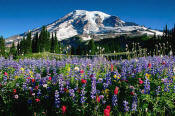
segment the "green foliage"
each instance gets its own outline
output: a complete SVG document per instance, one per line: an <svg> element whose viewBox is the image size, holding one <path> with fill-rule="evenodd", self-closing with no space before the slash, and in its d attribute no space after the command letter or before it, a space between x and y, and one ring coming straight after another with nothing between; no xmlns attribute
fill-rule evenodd
<svg viewBox="0 0 175 116"><path fill-rule="evenodd" d="M38 34L37 32L32 40L32 53L38 53L39 51L39 41Z"/></svg>
<svg viewBox="0 0 175 116"><path fill-rule="evenodd" d="M53 34L52 33L51 41L51 45L50 52L52 53L56 52L54 51L55 49L55 47Z"/></svg>
<svg viewBox="0 0 175 116"><path fill-rule="evenodd" d="M31 33L30 31L27 35L27 37L25 43L25 48L26 46L24 53L27 54L32 52L32 40Z"/></svg>
<svg viewBox="0 0 175 116"><path fill-rule="evenodd" d="M11 46L9 54L13 56L13 58L16 58L17 54L17 52L16 48L14 44L14 41L12 45L13 46Z"/></svg>
<svg viewBox="0 0 175 116"><path fill-rule="evenodd" d="M95 55L95 48L96 50L95 44L93 39L92 38L89 42L88 46L90 51L90 55Z"/></svg>
<svg viewBox="0 0 175 116"><path fill-rule="evenodd" d="M168 55L170 50L174 53L175 49L175 45L174 47L175 41L175 26L173 29L169 30L167 26L166 27L164 31L164 33L162 37L156 35L152 36L142 35L144 36L136 36L130 37L126 35L113 38L109 38L103 39L99 41L94 39L92 39L89 41L83 41L82 37L76 36L58 42L56 34L52 34L51 40L50 38L50 34L47 30L45 26L43 26L40 34L37 33L32 39L31 36L31 32L27 33L27 38L23 38L17 46L17 53L18 55L22 54L26 54L42 52L46 52L50 51L52 53L56 53L60 54L60 53L72 55L89 55L115 53L128 52L138 54L134 52L139 52L147 49L147 53L149 53L149 55L156 55L158 54L158 50L164 55ZM127 49L126 50L126 45L128 45ZM1 47L2 50L5 47ZM156 46L159 45L158 47Z"/></svg>
<svg viewBox="0 0 175 116"><path fill-rule="evenodd" d="M50 34L47 30L45 26L43 26L41 32L39 36L39 44L40 42L39 51L40 52L50 51Z"/></svg>
<svg viewBox="0 0 175 116"><path fill-rule="evenodd" d="M5 54L5 41L3 37L1 35L0 38L0 56L4 56Z"/></svg>

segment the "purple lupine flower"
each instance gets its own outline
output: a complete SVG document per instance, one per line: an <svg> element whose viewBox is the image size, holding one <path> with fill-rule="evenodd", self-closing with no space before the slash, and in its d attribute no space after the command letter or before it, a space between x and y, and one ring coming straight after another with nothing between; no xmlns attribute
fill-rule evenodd
<svg viewBox="0 0 175 116"><path fill-rule="evenodd" d="M56 108L59 108L60 107L60 103L59 92L58 90L55 90L55 104Z"/></svg>
<svg viewBox="0 0 175 116"><path fill-rule="evenodd" d="M81 104L85 103L86 99L85 95L86 93L85 88L86 84L83 84L83 87L81 91L81 95L79 96L81 96L80 103L83 103Z"/></svg>
<svg viewBox="0 0 175 116"><path fill-rule="evenodd" d="M60 93L63 93L64 92L64 88L63 79L61 78L59 78L59 83Z"/></svg>
<svg viewBox="0 0 175 116"><path fill-rule="evenodd" d="M161 88L159 85L158 88L156 90L156 95L159 95Z"/></svg>
<svg viewBox="0 0 175 116"><path fill-rule="evenodd" d="M39 89L38 88L37 96L40 96L41 94L41 90Z"/></svg>
<svg viewBox="0 0 175 116"><path fill-rule="evenodd" d="M91 85L91 98L94 99L96 98L96 79L92 78Z"/></svg>
<svg viewBox="0 0 175 116"><path fill-rule="evenodd" d="M123 100L124 110L126 112L130 111L129 110L128 102L125 100L124 102Z"/></svg>
<svg viewBox="0 0 175 116"><path fill-rule="evenodd" d="M150 83L147 77L144 78L146 78L144 82L144 94L149 94L150 92Z"/></svg>
<svg viewBox="0 0 175 116"><path fill-rule="evenodd" d="M117 95L114 94L112 98L112 104L113 106L117 106L117 100L118 102L117 97Z"/></svg>
<svg viewBox="0 0 175 116"><path fill-rule="evenodd" d="M137 111L137 96L136 93L133 97L133 100L132 107L131 111Z"/></svg>
<svg viewBox="0 0 175 116"><path fill-rule="evenodd" d="M75 93L74 89L71 89L69 90L70 96L74 98L75 97Z"/></svg>
<svg viewBox="0 0 175 116"><path fill-rule="evenodd" d="M164 90L165 92L169 92L169 88L170 82L169 84L168 78L166 82L164 82Z"/></svg>

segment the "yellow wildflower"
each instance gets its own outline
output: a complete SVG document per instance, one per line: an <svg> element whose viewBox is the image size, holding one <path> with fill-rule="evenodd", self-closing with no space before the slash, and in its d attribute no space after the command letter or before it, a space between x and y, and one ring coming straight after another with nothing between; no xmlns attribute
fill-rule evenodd
<svg viewBox="0 0 175 116"><path fill-rule="evenodd" d="M117 76L118 75L114 75L115 80Z"/></svg>
<svg viewBox="0 0 175 116"><path fill-rule="evenodd" d="M20 77L16 76L13 78L17 79Z"/></svg>
<svg viewBox="0 0 175 116"><path fill-rule="evenodd" d="M150 78L151 74L146 73L146 76L149 80Z"/></svg>
<svg viewBox="0 0 175 116"><path fill-rule="evenodd" d="M70 72L70 67L68 67L67 71Z"/></svg>
<svg viewBox="0 0 175 116"><path fill-rule="evenodd" d="M104 94L104 90L102 90L103 95Z"/></svg>
<svg viewBox="0 0 175 116"><path fill-rule="evenodd" d="M174 79L175 79L175 76L171 77Z"/></svg>
<svg viewBox="0 0 175 116"><path fill-rule="evenodd" d="M33 72L31 71L28 72L31 74L33 74Z"/></svg>
<svg viewBox="0 0 175 116"><path fill-rule="evenodd" d="M49 80L47 83L48 85L52 83L50 82Z"/></svg>
<svg viewBox="0 0 175 116"><path fill-rule="evenodd" d="M21 68L21 71L24 71L24 68Z"/></svg>
<svg viewBox="0 0 175 116"><path fill-rule="evenodd" d="M109 89L105 89L105 93L108 94L109 93Z"/></svg>

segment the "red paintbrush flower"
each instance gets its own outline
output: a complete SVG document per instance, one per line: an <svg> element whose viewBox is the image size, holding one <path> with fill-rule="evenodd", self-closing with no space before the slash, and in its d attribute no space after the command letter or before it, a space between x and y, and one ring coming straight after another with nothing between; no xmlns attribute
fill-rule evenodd
<svg viewBox="0 0 175 116"><path fill-rule="evenodd" d="M112 63L111 66L111 72L112 72L114 67Z"/></svg>
<svg viewBox="0 0 175 116"><path fill-rule="evenodd" d="M62 113L64 114L65 113L67 108L66 107L64 104L62 107Z"/></svg>
<svg viewBox="0 0 175 116"><path fill-rule="evenodd" d="M110 116L110 111L107 109L105 109L104 112L104 116Z"/></svg>
<svg viewBox="0 0 175 116"><path fill-rule="evenodd" d="M150 67L152 66L149 62L148 67L148 68L152 68Z"/></svg>
<svg viewBox="0 0 175 116"><path fill-rule="evenodd" d="M80 73L83 74L84 72L84 70L81 70Z"/></svg>
<svg viewBox="0 0 175 116"><path fill-rule="evenodd" d="M136 93L132 92L129 94L133 95Z"/></svg>
<svg viewBox="0 0 175 116"><path fill-rule="evenodd" d="M98 96L96 96L96 100L98 104L100 101L100 97Z"/></svg>
<svg viewBox="0 0 175 116"><path fill-rule="evenodd" d="M119 88L117 86L114 91L114 94L117 95L118 93Z"/></svg>
<svg viewBox="0 0 175 116"><path fill-rule="evenodd" d="M52 77L49 77L49 80L52 80Z"/></svg>
<svg viewBox="0 0 175 116"><path fill-rule="evenodd" d="M40 102L40 99L36 98L38 99L35 99L36 102Z"/></svg>
<svg viewBox="0 0 175 116"><path fill-rule="evenodd" d="M107 108L110 112L111 109L109 105L107 107L106 105L106 110Z"/></svg>
<svg viewBox="0 0 175 116"><path fill-rule="evenodd" d="M3 73L5 74L3 75L8 76L8 73L6 72Z"/></svg>
<svg viewBox="0 0 175 116"><path fill-rule="evenodd" d="M110 116L110 109L111 111L109 104L104 111L104 116Z"/></svg>
<svg viewBox="0 0 175 116"><path fill-rule="evenodd" d="M35 79L32 79L33 84L35 81Z"/></svg>
<svg viewBox="0 0 175 116"><path fill-rule="evenodd" d="M81 79L81 83L84 84L88 83L87 82L85 79Z"/></svg>
<svg viewBox="0 0 175 116"><path fill-rule="evenodd" d="M13 94L16 94L17 91L15 90L17 89L13 89Z"/></svg>
<svg viewBox="0 0 175 116"><path fill-rule="evenodd" d="M139 83L139 84L143 84L144 83L140 78Z"/></svg>

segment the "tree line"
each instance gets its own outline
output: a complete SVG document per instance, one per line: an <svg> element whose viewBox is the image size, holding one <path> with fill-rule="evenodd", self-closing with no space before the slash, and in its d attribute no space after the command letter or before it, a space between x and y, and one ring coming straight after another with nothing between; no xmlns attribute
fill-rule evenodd
<svg viewBox="0 0 175 116"><path fill-rule="evenodd" d="M156 36L156 35L151 37L146 35L140 36L135 37L121 36L114 38L107 38L100 41L94 41L94 39L88 40L90 41L83 42L81 38L77 36L74 37L66 40L60 41L57 40L57 38L56 33L52 33L50 34L47 30L45 26L43 26L41 32L36 34L32 36L32 32L28 32L26 37L22 37L24 38L22 40L18 42L17 46L16 47L14 42L12 45L9 51L9 55L13 55L14 57L20 55L33 53L46 52L56 53L60 54L61 53L73 55L92 55L106 53L110 53L125 52L126 50L126 45L128 46L127 50L132 52L133 48L133 43L135 43L139 44L139 46L135 46L136 48L134 49L144 49L146 48L148 52L152 55L155 53L155 49L165 49L165 54L172 50L173 54L175 53L175 25L172 29L168 29L167 25L166 25L163 31L163 36ZM3 37L1 35L0 40L0 55L3 56L6 54L5 41Z"/></svg>
<svg viewBox="0 0 175 116"><path fill-rule="evenodd" d="M10 50L9 55L13 55L14 57L20 55L28 54L33 53L45 52L58 53L59 55L61 46L60 42L58 42L57 38L56 33L52 33L51 37L50 38L50 34L47 30L45 26L43 26L41 31L40 33L36 33L32 38L32 33L30 32L28 32L26 37L22 37L24 38L22 40L18 42L16 48L14 42L13 42L11 47Z"/></svg>

